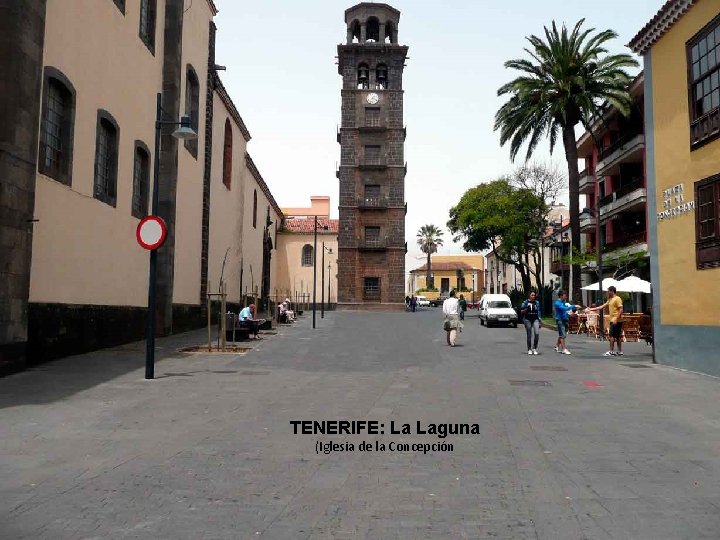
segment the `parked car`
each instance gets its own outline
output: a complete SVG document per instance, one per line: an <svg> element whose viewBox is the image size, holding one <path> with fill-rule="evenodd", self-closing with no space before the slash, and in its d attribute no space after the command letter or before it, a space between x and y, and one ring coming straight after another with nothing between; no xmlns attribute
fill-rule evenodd
<svg viewBox="0 0 720 540"><path fill-rule="evenodd" d="M430 301L430 306L434 307L438 307L442 306L443 302L449 297L447 294L441 294L439 297Z"/></svg>
<svg viewBox="0 0 720 540"><path fill-rule="evenodd" d="M518 319L517 313L513 307L509 296L504 294L485 294L482 298L480 302L479 314L480 324L489 327L493 325L505 325L517 327Z"/></svg>
<svg viewBox="0 0 720 540"><path fill-rule="evenodd" d="M431 305L429 300L424 296L416 296L416 303L417 307L428 307Z"/></svg>

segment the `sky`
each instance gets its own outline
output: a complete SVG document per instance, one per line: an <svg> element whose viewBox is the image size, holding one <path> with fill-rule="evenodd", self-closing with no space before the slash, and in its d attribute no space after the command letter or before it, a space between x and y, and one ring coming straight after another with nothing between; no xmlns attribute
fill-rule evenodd
<svg viewBox="0 0 720 540"><path fill-rule="evenodd" d="M416 243L416 232L423 224L434 224L446 231L439 254L463 253L461 243L454 243L446 227L449 211L468 189L508 173L523 163L524 151L515 163L510 160L508 146L501 147L493 125L495 112L503 103L496 90L516 75L502 66L506 60L525 56L526 36L543 33L543 26L555 21L571 24L584 17L589 28L614 29L620 36L610 44L610 52L630 52L625 45L656 13L665 0L607 0L597 4L567 0L394 0L386 2L402 12L398 29L399 44L410 46L404 76L405 159L408 165L405 187L408 212L406 217L407 271L421 265L423 257ZM336 64L337 46L347 38L343 11L358 2L331 0L264 0L257 2L237 0L214 0L220 13L214 18L217 26L216 63L227 67L221 77L252 136L248 149L280 207L309 206L310 195L330 195L333 217L337 217L338 183L335 173L341 149L335 138L340 119L340 80ZM546 144L537 149L533 161L566 167L561 145L551 155Z"/></svg>

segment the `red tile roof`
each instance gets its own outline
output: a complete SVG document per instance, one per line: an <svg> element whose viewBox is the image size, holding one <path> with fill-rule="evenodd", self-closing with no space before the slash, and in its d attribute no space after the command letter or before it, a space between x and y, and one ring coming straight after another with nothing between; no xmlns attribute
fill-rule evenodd
<svg viewBox="0 0 720 540"><path fill-rule="evenodd" d="M287 232L305 234L314 234L314 217L309 218L289 218L285 220L283 231ZM334 219L318 218L318 234L337 234L339 230L339 219Z"/></svg>
<svg viewBox="0 0 720 540"><path fill-rule="evenodd" d="M467 271L475 269L473 266L463 262L432 262L431 265L431 270L436 271L455 271L458 269L466 270ZM414 272L420 272L427 271L427 264L424 265L412 271Z"/></svg>

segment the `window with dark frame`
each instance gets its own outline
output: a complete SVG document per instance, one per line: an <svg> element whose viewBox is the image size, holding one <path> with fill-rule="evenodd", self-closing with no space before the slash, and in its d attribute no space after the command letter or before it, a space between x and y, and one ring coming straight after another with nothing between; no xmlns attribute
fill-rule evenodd
<svg viewBox="0 0 720 540"><path fill-rule="evenodd" d="M715 268L720 267L720 173L695 183L695 193L696 209L695 213L696 227L696 263L698 269Z"/></svg>
<svg viewBox="0 0 720 540"><path fill-rule="evenodd" d="M257 190L254 190L253 197L253 228L257 228Z"/></svg>
<svg viewBox="0 0 720 540"><path fill-rule="evenodd" d="M365 107L365 127L380 127L380 107Z"/></svg>
<svg viewBox="0 0 720 540"><path fill-rule="evenodd" d="M151 52L154 54L155 48L156 20L156 0L140 0L139 27L139 36Z"/></svg>
<svg viewBox="0 0 720 540"><path fill-rule="evenodd" d="M232 127L229 119L226 119L224 131L223 169L222 172L223 183L228 190L231 190L232 174L232 154L233 150Z"/></svg>
<svg viewBox="0 0 720 540"><path fill-rule="evenodd" d="M365 227L365 245L369 247L381 247L380 227L373 226Z"/></svg>
<svg viewBox="0 0 720 540"><path fill-rule="evenodd" d="M94 189L94 197L112 206L116 205L117 185L117 175L119 132L117 124L110 114L105 111L98 111L98 120L96 132L95 168Z"/></svg>
<svg viewBox="0 0 720 540"><path fill-rule="evenodd" d="M188 64L186 72L185 114L190 117L192 129L199 135L199 82L195 70ZM190 152L193 157L197 159L198 153L198 138L186 139L184 143L185 148Z"/></svg>
<svg viewBox="0 0 720 540"><path fill-rule="evenodd" d="M39 145L38 168L39 172L67 185L71 185L72 154L75 104L75 97L74 90L67 79L58 71L50 67L46 67L45 71L42 120Z"/></svg>
<svg viewBox="0 0 720 540"><path fill-rule="evenodd" d="M375 185L369 184L364 186L364 204L367 206L379 206L380 202L380 185Z"/></svg>
<svg viewBox="0 0 720 540"><path fill-rule="evenodd" d="M132 205L131 213L135 217L141 219L148 215L149 182L150 172L150 160L149 151L144 143L136 141L135 146L133 174L133 182Z"/></svg>
<svg viewBox="0 0 720 540"><path fill-rule="evenodd" d="M305 267L313 266L313 247L308 244L303 246L302 252L301 265Z"/></svg>
<svg viewBox="0 0 720 540"><path fill-rule="evenodd" d="M381 165L381 146L377 145L366 145L364 148L364 160L366 164L371 165Z"/></svg>
<svg viewBox="0 0 720 540"><path fill-rule="evenodd" d="M720 113L720 17L718 17L696 35L687 45L689 100L690 104L691 146L698 146L717 137L720 133L717 126L717 117Z"/></svg>
<svg viewBox="0 0 720 540"><path fill-rule="evenodd" d="M380 286L380 277L364 277L364 289L363 291L365 300L379 300L381 295Z"/></svg>

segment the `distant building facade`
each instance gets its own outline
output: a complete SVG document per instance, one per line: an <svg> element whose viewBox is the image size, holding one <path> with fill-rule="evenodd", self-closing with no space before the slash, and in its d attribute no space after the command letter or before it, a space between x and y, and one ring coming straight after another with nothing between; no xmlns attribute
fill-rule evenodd
<svg viewBox="0 0 720 540"><path fill-rule="evenodd" d="M339 220L330 218L330 197L312 196L310 208L282 208L284 219L282 228L278 231L277 242L277 277L273 294L279 299L289 298L293 301L302 299L311 301L314 290L318 304L323 300L326 305L333 305L337 303L338 270L337 264ZM317 252L315 248L315 216L317 216Z"/></svg>
<svg viewBox="0 0 720 540"><path fill-rule="evenodd" d="M345 44L338 45L338 71L342 78L342 118L338 138L341 148L341 159L337 174L340 186L338 247L339 283L338 299L340 307L351 309L402 309L404 296L405 232L405 206L404 185L406 170L404 159L403 91L402 78L408 47L398 45L398 27L400 12L386 4L363 2L345 11L347 39Z"/></svg>
<svg viewBox="0 0 720 540"><path fill-rule="evenodd" d="M453 289L469 298L478 298L483 291L485 284L484 268L485 258L481 255L433 255L431 261L431 272L434 284L440 294L446 294ZM410 271L407 294L415 294L418 290L427 289L427 263Z"/></svg>
<svg viewBox="0 0 720 540"><path fill-rule="evenodd" d="M612 106L608 107L592 127L592 132L585 132L577 142L578 157L585 160L585 168L580 174L580 196L586 196L586 207L589 211L581 215L580 224L581 232L585 233L585 250L596 253L598 244L602 247L603 277L625 276L631 273L646 280L650 280L648 237L647 189L644 120L644 77L642 73L637 76L628 89L633 101L629 115L625 116ZM585 268L583 279L584 285L598 281L597 266L594 261ZM588 303L599 300L596 293L588 291L585 295Z"/></svg>

